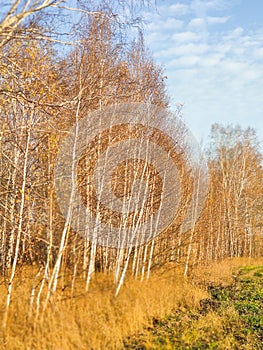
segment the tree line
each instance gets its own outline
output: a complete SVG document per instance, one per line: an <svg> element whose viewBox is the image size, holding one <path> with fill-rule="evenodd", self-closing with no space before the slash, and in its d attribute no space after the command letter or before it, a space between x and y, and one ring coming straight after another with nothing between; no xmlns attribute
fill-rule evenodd
<svg viewBox="0 0 263 350"><path fill-rule="evenodd" d="M117 295L128 273L139 279L149 278L151 270L172 262L183 266L186 273L197 264L230 257L248 256L255 257L262 254L262 227L263 185L262 156L255 131L231 126L213 125L211 131L211 143L207 152L209 183L205 204L199 219L193 227L185 233L177 226L172 226L153 239L137 247L125 248L103 247L75 232L61 213L54 189L56 160L61 143L74 123L93 111L117 104L128 102L146 102L166 110L170 106L165 87L165 77L161 68L155 64L144 43L142 31L134 28L139 24L133 13L124 20L106 1L95 6L78 3L79 17L77 23L72 23L69 41L58 33L58 24L66 31L67 26L66 11L71 14L76 11L62 1L18 1L12 3L5 13L1 13L0 36L0 195L0 271L7 284L7 312L11 301L12 290L18 269L29 265L36 267L36 282L32 288L30 300L36 318L55 295L57 288L64 288L63 274L69 276L67 280L73 294L76 280L80 275L83 280L83 287L87 291L93 274L97 271L113 273ZM143 3L130 3L132 8ZM88 159L84 159L82 166L87 165Z"/></svg>

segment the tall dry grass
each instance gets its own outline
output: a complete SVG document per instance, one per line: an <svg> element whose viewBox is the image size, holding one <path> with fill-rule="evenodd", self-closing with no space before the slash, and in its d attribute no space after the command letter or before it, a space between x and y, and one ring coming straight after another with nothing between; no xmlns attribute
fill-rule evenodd
<svg viewBox="0 0 263 350"><path fill-rule="evenodd" d="M208 266L195 269L190 277L184 279L182 270L171 266L156 271L148 281L141 281L128 278L118 297L114 296L115 289L111 277L105 274L99 273L94 276L89 292L83 292L83 282L79 276L77 280L74 295L71 295L71 289L65 282L66 288L60 290L55 301L49 305L43 317L34 324L34 318L28 319L30 293L36 270L28 267L22 270L14 288L14 295L7 327L5 334L1 334L0 349L35 349L39 350L46 349L66 350L71 349L123 349L125 337L140 331L144 327L151 326L154 318L161 319L177 308L196 308L202 298L207 297L206 287L207 283L230 283L238 266L249 265L263 263L263 259L259 260L251 259L234 259L212 264ZM7 286L1 282L0 289L0 318L3 313Z"/></svg>

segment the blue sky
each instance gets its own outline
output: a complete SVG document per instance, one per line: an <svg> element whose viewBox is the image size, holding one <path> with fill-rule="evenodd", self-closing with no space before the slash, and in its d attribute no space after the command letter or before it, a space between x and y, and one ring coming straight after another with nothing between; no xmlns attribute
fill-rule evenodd
<svg viewBox="0 0 263 350"><path fill-rule="evenodd" d="M183 103L183 119L199 141L203 140L205 144L212 124L216 122L226 125L231 124L238 124L244 127L250 126L256 129L259 141L263 141L263 0L183 0L179 1L157 0L157 8L143 13L143 17L146 21L145 30L145 40L157 63L161 64L167 77L167 89L171 99L171 109L175 109L176 103Z"/></svg>

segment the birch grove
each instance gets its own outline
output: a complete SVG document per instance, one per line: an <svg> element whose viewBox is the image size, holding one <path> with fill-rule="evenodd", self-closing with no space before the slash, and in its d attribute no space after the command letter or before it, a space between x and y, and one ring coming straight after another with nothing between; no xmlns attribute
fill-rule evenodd
<svg viewBox="0 0 263 350"><path fill-rule="evenodd" d="M59 19L60 11L74 11L63 1L14 1L6 13L1 13L0 35L0 167L0 274L7 285L6 308L2 326L7 324L9 307L12 302L12 293L18 270L30 267L34 270L35 277L29 296L30 316L37 320L50 302L55 302L59 291L70 290L68 297L73 299L76 285L80 283L84 291L88 291L95 274L104 273L111 274L115 289L115 296L119 294L127 276L142 280L149 279L153 269L171 264L182 266L186 276L195 265L230 257L243 256L256 257L262 253L263 215L263 182L262 156L254 130L216 125L212 127L211 147L207 153L207 170L199 163L194 165L194 172L190 171L186 160L191 151L184 143L184 129L177 128L178 138L174 145L168 132L176 127L170 120L148 132L155 116L148 114L149 125L126 126L110 125L108 133L102 133L85 148L80 158L76 159L79 126L87 116L126 104L141 104L169 114L169 99L165 90L165 77L160 67L155 64L144 43L142 31L132 31L135 36L127 35L127 29L109 8L87 6L78 9L83 17L80 25L75 28L73 44L67 46L46 36L46 32L39 36L36 13L45 15L47 10L54 10ZM163 179L147 157L143 160L143 152L152 142L157 144L155 151L161 149L177 167L180 187L180 197L174 220L155 236L156 228L162 220L160 210L167 194L162 194L163 184L167 179ZM114 211L102 206L105 187L101 180L99 191L92 182L94 172L104 168L96 168L96 161L103 155L106 167L110 153L110 147L125 140L130 143L129 157L116 166L112 183L108 187L123 204L124 209L138 214L109 216ZM72 224L81 226L83 219L73 205L74 197L78 191L84 203L91 203L96 223L110 221L109 229L119 227L118 236L132 226L131 235L134 245L111 245L109 241L100 245L98 224L93 230L86 222L84 234ZM73 183L67 205L67 216L63 215L55 188L57 159L63 142L70 134L71 127L75 127L70 177ZM147 239L137 238L136 232L148 217ZM206 170L208 174L208 188L203 199L200 189ZM132 192L137 185L143 195L133 203ZM142 147L134 147L134 139L141 143ZM181 121L180 110L174 113ZM204 204L199 208L200 197ZM168 133L160 132L162 126ZM185 225L186 219L193 225Z"/></svg>

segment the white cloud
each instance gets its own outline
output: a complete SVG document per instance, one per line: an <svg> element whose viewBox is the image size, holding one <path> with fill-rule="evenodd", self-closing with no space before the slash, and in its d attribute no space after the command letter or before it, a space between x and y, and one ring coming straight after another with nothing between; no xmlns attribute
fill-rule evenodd
<svg viewBox="0 0 263 350"><path fill-rule="evenodd" d="M200 40L200 35L195 32L187 31L186 32L182 32L176 33L171 36L171 39L176 42L194 42Z"/></svg>
<svg viewBox="0 0 263 350"><path fill-rule="evenodd" d="M207 19L207 23L213 25L219 24L223 24L227 22L230 18L230 16L222 17L214 17L208 16Z"/></svg>
<svg viewBox="0 0 263 350"><path fill-rule="evenodd" d="M203 18L195 18L191 20L188 25L190 27L188 28L199 29L201 26L202 28L205 24L205 19Z"/></svg>
<svg viewBox="0 0 263 350"><path fill-rule="evenodd" d="M230 16L221 17L217 17L205 16L204 17L200 18L202 17L195 18L191 20L190 19L189 25L188 23L189 28L198 29L203 27L207 25L214 25L223 24L227 22L230 18Z"/></svg>
<svg viewBox="0 0 263 350"><path fill-rule="evenodd" d="M211 1L205 0L192 0L191 4L191 8L197 12L201 10L207 12L207 11L216 10L222 11L227 9L228 8L233 6L235 1L240 1L238 0L209 0Z"/></svg>
<svg viewBox="0 0 263 350"><path fill-rule="evenodd" d="M262 113L263 89L263 28L254 31L244 25L233 27L231 19L231 12L219 13L223 15L218 17L215 8L220 6L220 1L205 1L195 0L195 6L198 2L206 8L198 13L189 9L185 21L177 24L177 28L173 30L172 25L173 21L167 5L166 18L161 19L167 22L167 29L164 28L163 22L157 22L154 30L157 34L152 35L150 48L154 48L155 58L166 68L165 73L168 77L168 87L173 107L178 100L184 103L185 118L190 127L200 135L214 122L226 122L239 123L245 126L250 125L261 130L261 137L263 136Z"/></svg>
<svg viewBox="0 0 263 350"><path fill-rule="evenodd" d="M248 66L247 64L243 62L239 62L232 59L225 59L227 60L221 61L221 64L219 65L219 69L221 69L222 74L230 74L229 78L231 78L231 75L236 74L240 75L241 74L245 71Z"/></svg>
<svg viewBox="0 0 263 350"><path fill-rule="evenodd" d="M193 54L197 55L201 55L206 53L208 49L208 47L206 44L198 43L199 44L191 43L187 43L185 44L179 45L175 47L175 53L178 55L184 55L182 56L189 55L193 55Z"/></svg>
<svg viewBox="0 0 263 350"><path fill-rule="evenodd" d="M222 56L226 55L227 53L231 51L232 47L231 43L228 42L224 40L220 41L222 42L218 42L218 41L214 43L213 47L213 51L218 53Z"/></svg>
<svg viewBox="0 0 263 350"><path fill-rule="evenodd" d="M253 52L253 56L255 60L262 59L263 59L263 47L259 47L261 48L256 48Z"/></svg>
<svg viewBox="0 0 263 350"><path fill-rule="evenodd" d="M147 34L146 38L148 45L151 44L149 45L155 46L156 42L158 45L158 42L162 42L163 41L165 37L165 33L160 32L154 31L156 32L152 32L148 34ZM170 37L166 35L167 40Z"/></svg>
<svg viewBox="0 0 263 350"><path fill-rule="evenodd" d="M174 3L176 4L164 5L160 5L158 8L158 13L163 16L166 16L168 13L169 15L170 16L183 16L191 12L191 7L192 6L181 3Z"/></svg>
<svg viewBox="0 0 263 350"><path fill-rule="evenodd" d="M190 10L190 7L184 4L180 3L175 3L177 4L173 4L169 6L169 13L173 14L174 15L183 15L187 14Z"/></svg>
<svg viewBox="0 0 263 350"><path fill-rule="evenodd" d="M182 28L184 23L182 20L180 20L170 17L168 19L164 20L160 18L154 22L150 23L147 27L147 30L150 31L156 30L159 31L167 30L171 30L175 31L178 29Z"/></svg>
<svg viewBox="0 0 263 350"><path fill-rule="evenodd" d="M212 53L209 55L203 55L200 59L200 65L206 69L211 69L212 67L216 67L220 62L222 58L222 55L216 53Z"/></svg>
<svg viewBox="0 0 263 350"><path fill-rule="evenodd" d="M170 67L175 69L182 68L186 68L190 69L195 66L197 65L200 60L200 56L194 55L189 55L187 56L182 56L176 59L174 59L169 62L168 61L167 67Z"/></svg>
<svg viewBox="0 0 263 350"><path fill-rule="evenodd" d="M226 39L230 40L239 38L242 34L243 36L244 30L242 27L238 27L228 33L226 37Z"/></svg>

